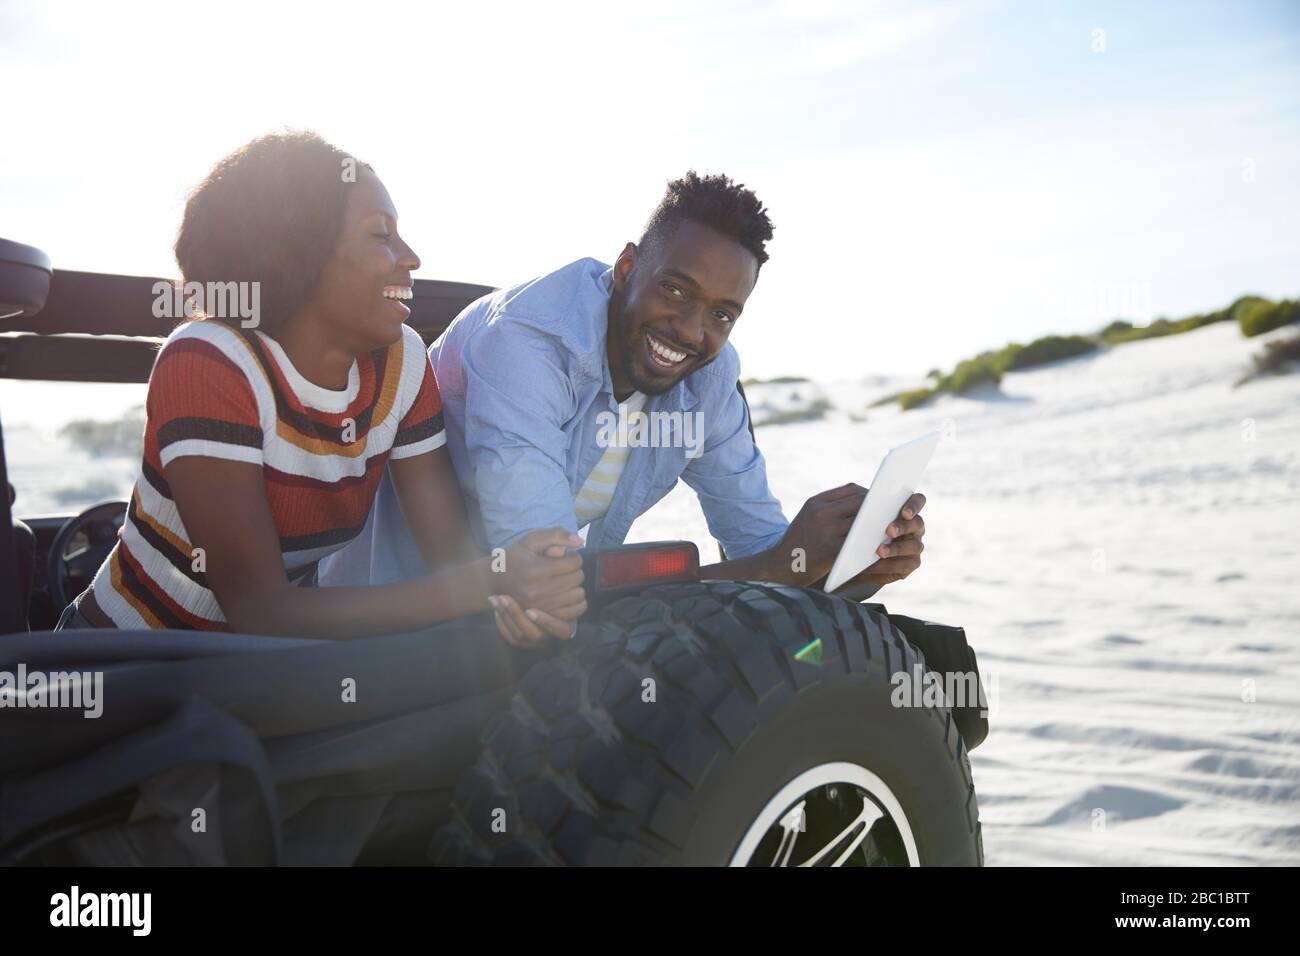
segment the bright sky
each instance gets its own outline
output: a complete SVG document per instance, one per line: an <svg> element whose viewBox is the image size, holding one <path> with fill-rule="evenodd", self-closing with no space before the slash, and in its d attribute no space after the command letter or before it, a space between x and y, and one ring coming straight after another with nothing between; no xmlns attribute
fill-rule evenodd
<svg viewBox="0 0 1300 956"><path fill-rule="evenodd" d="M377 167L402 214L401 229L424 259L420 276L512 285L587 254L610 261L639 231L667 181L689 168L729 174L756 189L777 222L771 260L734 334L747 374L849 377L884 371L919 373L1014 338L1096 328L1117 315L1144 320L1218 308L1248 290L1276 297L1300 295L1300 2L1071 3L1058 0L906 4L889 2L417 3L52 3L0 1L0 88L5 90L0 156L0 235L45 248L59 268L172 276L171 244L186 193L221 155L258 134L283 126L308 127Z"/></svg>

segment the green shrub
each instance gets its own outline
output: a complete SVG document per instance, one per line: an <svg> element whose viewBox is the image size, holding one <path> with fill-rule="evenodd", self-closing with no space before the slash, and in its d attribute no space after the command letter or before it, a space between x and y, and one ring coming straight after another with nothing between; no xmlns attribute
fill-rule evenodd
<svg viewBox="0 0 1300 956"><path fill-rule="evenodd" d="M1214 312L1189 316L1179 320L1159 318L1146 326L1134 326L1129 322L1120 319L1110 323L1098 333L1101 343L1108 345L1113 345L1176 334L1180 334L1209 324L1232 319L1236 305L1252 297L1244 297L1232 306Z"/></svg>
<svg viewBox="0 0 1300 956"><path fill-rule="evenodd" d="M1109 344L1119 344L1174 334L1178 332L1177 324L1165 318L1160 318L1146 326L1139 326L1133 327L1126 331L1114 333L1110 338L1104 340Z"/></svg>
<svg viewBox="0 0 1300 956"><path fill-rule="evenodd" d="M1269 306L1273 304L1271 300L1258 295L1248 294L1240 297L1231 304L1227 309L1223 310L1224 316L1240 323L1244 314L1254 311L1262 306Z"/></svg>
<svg viewBox="0 0 1300 956"><path fill-rule="evenodd" d="M759 385L809 383L810 379L800 376L780 376L769 379L762 379L755 377L746 378L741 380L742 387L747 387Z"/></svg>
<svg viewBox="0 0 1300 956"><path fill-rule="evenodd" d="M1300 363L1300 336L1293 336L1266 343L1264 352L1254 357L1255 371L1266 373L1279 371L1293 363Z"/></svg>
<svg viewBox="0 0 1300 956"><path fill-rule="evenodd" d="M927 402L937 393L935 389L922 388L899 393L896 397L900 407L904 411L913 409Z"/></svg>
<svg viewBox="0 0 1300 956"><path fill-rule="evenodd" d="M1240 309L1234 310L1243 335L1253 337L1285 326L1300 320L1300 300L1285 300L1275 303L1264 300L1256 300L1244 304Z"/></svg>
<svg viewBox="0 0 1300 956"><path fill-rule="evenodd" d="M826 412L833 407L830 401L823 397L818 397L805 406L788 409L772 413L767 417L760 417L753 422L755 428L773 425L780 425L818 420L824 417Z"/></svg>
<svg viewBox="0 0 1300 956"><path fill-rule="evenodd" d="M997 385L1003 376L998 353L984 352L974 358L960 361L952 372L940 380L936 390L962 394L982 385Z"/></svg>
<svg viewBox="0 0 1300 956"><path fill-rule="evenodd" d="M145 415L144 406L134 406L117 419L105 421L89 419L79 419L67 422L58 433L75 447L94 457L138 457L141 452L144 431Z"/></svg>
<svg viewBox="0 0 1300 956"><path fill-rule="evenodd" d="M1123 336L1128 334L1135 328L1131 322L1124 320L1115 320L1110 323L1100 331L1099 336L1102 342L1109 344L1117 340L1123 340Z"/></svg>
<svg viewBox="0 0 1300 956"><path fill-rule="evenodd" d="M1274 303L1255 295L1244 295L1225 308L1176 320L1158 318L1145 326L1134 326L1130 321L1119 319L1112 321L1094 335L1044 336L1025 345L1012 343L997 351L988 351L960 362L946 376L934 368L926 377L936 382L933 388L921 388L883 397L872 405L880 405L896 400L904 411L917 407L941 392L962 394L983 385L998 385L1006 372L1030 368L1092 352L1102 345L1111 345L1183 333L1214 323L1236 320L1246 336L1253 336L1300 321L1300 299ZM1290 353L1280 349L1275 355L1271 347L1257 362L1265 359L1279 365L1289 361ZM1288 348L1296 348L1295 340L1289 340Z"/></svg>
<svg viewBox="0 0 1300 956"><path fill-rule="evenodd" d="M1097 342L1091 338L1079 335L1069 336L1049 336L1038 339L1008 354L1005 367L1006 371L1024 369L1088 353L1097 349Z"/></svg>
<svg viewBox="0 0 1300 956"><path fill-rule="evenodd" d="M1248 336L1295 321L1294 317L1288 320L1274 313L1275 305L1268 300L1254 295L1244 295L1225 308L1207 313L1193 315L1177 320L1159 318L1145 326L1135 326L1125 320L1115 320L1099 331L1098 338L1102 344L1112 345L1187 332L1214 323L1231 320L1239 322L1244 333ZM1267 326L1253 332L1246 329Z"/></svg>
<svg viewBox="0 0 1300 956"><path fill-rule="evenodd" d="M1083 336L1045 336L1026 345L1012 343L999 350L983 352L973 358L960 361L949 374L943 375L934 370L927 377L937 380L934 387L906 391L879 399L874 405L897 400L902 410L909 410L922 404L940 392L963 394L982 386L997 386L1006 371L1028 368L1090 352L1097 348L1096 340Z"/></svg>
<svg viewBox="0 0 1300 956"><path fill-rule="evenodd" d="M1171 323L1169 334L1179 334L1190 331L1212 323L1218 320L1213 313L1206 315L1193 315Z"/></svg>

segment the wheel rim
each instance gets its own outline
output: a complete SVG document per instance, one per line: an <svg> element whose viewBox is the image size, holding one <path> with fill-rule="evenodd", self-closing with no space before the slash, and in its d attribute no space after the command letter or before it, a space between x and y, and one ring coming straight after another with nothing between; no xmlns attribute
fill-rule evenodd
<svg viewBox="0 0 1300 956"><path fill-rule="evenodd" d="M901 805L885 782L864 767L843 761L815 766L787 783L765 804L747 830L731 860L730 866L804 866L889 865L920 866L914 835Z"/></svg>

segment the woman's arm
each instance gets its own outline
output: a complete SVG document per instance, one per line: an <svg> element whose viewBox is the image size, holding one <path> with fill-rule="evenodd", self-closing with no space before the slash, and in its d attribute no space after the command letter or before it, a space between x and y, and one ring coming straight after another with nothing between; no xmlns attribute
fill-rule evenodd
<svg viewBox="0 0 1300 956"><path fill-rule="evenodd" d="M163 469L192 546L203 550L207 581L234 632L341 639L413 630L487 609L489 592L512 593L524 607L566 608L581 600L581 559L575 555L558 558L535 557L528 547L516 546L508 551L509 574L492 574L487 558L461 564L402 583L379 587L301 588L290 585L285 574L277 532L264 489L262 469L256 464L203 457L182 457L169 462ZM566 532L538 532L530 547L545 549L549 535L564 544Z"/></svg>
<svg viewBox="0 0 1300 956"><path fill-rule="evenodd" d="M390 461L389 466L403 515L424 557L426 568L431 571L444 564L480 558L481 553L470 531L458 480L445 445L430 453ZM534 606L524 610L503 594L501 607L494 602L498 627L508 641L526 646L548 634L564 640L573 635L572 623L586 611L585 597L569 607L554 607L549 615ZM565 556L565 547L553 545L541 553L551 557ZM575 536L565 543L570 547L578 547L582 540ZM496 561L490 567L500 567Z"/></svg>
<svg viewBox="0 0 1300 956"><path fill-rule="evenodd" d="M426 569L432 570L444 564L467 561L482 556L471 534L460 487L447 448L443 446L431 452L410 457L390 460L388 465L403 515L424 559Z"/></svg>

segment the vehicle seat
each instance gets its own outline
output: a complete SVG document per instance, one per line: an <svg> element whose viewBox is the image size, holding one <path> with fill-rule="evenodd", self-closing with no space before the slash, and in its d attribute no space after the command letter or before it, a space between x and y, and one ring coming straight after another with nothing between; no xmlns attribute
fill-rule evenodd
<svg viewBox="0 0 1300 956"><path fill-rule="evenodd" d="M33 570L35 562L36 538L31 528L19 519L13 517L12 522L19 604L22 610L21 620L30 631L30 624L28 618L32 587ZM16 494L13 485L7 483L10 506L15 502Z"/></svg>
<svg viewBox="0 0 1300 956"><path fill-rule="evenodd" d="M31 528L23 522L15 518L12 522L17 571L18 592L20 605L23 609L23 619L26 620L31 598L33 570L35 560L36 538Z"/></svg>

